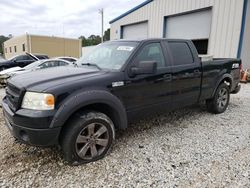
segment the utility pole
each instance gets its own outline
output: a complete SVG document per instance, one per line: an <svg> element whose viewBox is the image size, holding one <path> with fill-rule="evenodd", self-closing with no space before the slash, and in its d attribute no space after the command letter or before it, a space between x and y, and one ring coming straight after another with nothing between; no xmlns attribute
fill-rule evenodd
<svg viewBox="0 0 250 188"><path fill-rule="evenodd" d="M100 11L99 12L101 15L102 29L101 27L102 32L101 37L101 41L103 44L103 40L104 28L104 9L102 8L98 10Z"/></svg>

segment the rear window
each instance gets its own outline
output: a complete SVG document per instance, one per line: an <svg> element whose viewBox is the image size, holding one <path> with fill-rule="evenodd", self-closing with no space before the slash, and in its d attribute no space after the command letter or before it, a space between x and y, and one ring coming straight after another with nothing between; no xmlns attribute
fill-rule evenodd
<svg viewBox="0 0 250 188"><path fill-rule="evenodd" d="M59 58L70 62L76 62L76 60L72 58Z"/></svg>
<svg viewBox="0 0 250 188"><path fill-rule="evenodd" d="M39 60L46 59L48 59L48 56L44 55L35 55Z"/></svg>
<svg viewBox="0 0 250 188"><path fill-rule="evenodd" d="M21 56L17 56L15 59L16 61L20 61L33 60L33 58L27 55L19 55Z"/></svg>
<svg viewBox="0 0 250 188"><path fill-rule="evenodd" d="M175 65L186 65L191 64L195 61L193 61L193 57L189 47L187 43L183 42L168 42L169 47L173 58L174 64Z"/></svg>

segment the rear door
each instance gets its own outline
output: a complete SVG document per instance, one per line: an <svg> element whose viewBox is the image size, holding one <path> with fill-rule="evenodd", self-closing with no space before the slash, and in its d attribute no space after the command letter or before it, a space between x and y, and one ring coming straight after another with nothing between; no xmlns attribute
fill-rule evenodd
<svg viewBox="0 0 250 188"><path fill-rule="evenodd" d="M199 99L201 87L201 64L196 50L192 44L186 41L182 40L170 40L165 42L166 47L172 59L172 90L173 108L177 108L196 103Z"/></svg>

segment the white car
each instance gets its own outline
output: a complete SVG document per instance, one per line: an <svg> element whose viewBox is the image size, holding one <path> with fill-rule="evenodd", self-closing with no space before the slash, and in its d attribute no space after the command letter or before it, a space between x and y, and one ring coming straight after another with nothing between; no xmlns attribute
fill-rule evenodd
<svg viewBox="0 0 250 188"><path fill-rule="evenodd" d="M15 67L4 70L0 72L0 83L4 85L5 84L6 84L7 79L15 75L17 75L32 71L48 68L50 68L60 66L75 66L77 65L73 62L68 61L63 59L48 59L44 60L39 60L24 67L23 68L19 67Z"/></svg>

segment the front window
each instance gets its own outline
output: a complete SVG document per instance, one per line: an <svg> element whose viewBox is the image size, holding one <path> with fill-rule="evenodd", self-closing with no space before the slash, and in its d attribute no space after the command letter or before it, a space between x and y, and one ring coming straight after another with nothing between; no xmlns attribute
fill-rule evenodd
<svg viewBox="0 0 250 188"><path fill-rule="evenodd" d="M90 52L86 54L76 62L80 66L85 66L88 64L94 64L98 66L99 68L104 69L112 69L117 70L121 69L127 60L138 44L137 42L111 42L107 43L101 44L94 49Z"/></svg>
<svg viewBox="0 0 250 188"><path fill-rule="evenodd" d="M136 59L137 62L144 61L155 61L157 64L157 68L160 68L165 67L165 62L164 57L160 43L153 43L146 45L139 54Z"/></svg>
<svg viewBox="0 0 250 188"><path fill-rule="evenodd" d="M48 61L44 63L39 66L41 69L55 67L59 65L59 62L55 60L51 60L53 61Z"/></svg>

